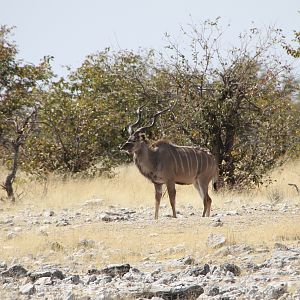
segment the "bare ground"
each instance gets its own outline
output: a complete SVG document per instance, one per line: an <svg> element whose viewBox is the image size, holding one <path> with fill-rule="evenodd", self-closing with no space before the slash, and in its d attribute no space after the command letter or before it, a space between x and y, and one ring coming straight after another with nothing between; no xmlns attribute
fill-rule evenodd
<svg viewBox="0 0 300 300"><path fill-rule="evenodd" d="M171 209L165 196L162 202L159 220L153 220L154 211L152 186L142 181L129 186L132 179L126 170L128 181L124 182L124 175L119 176L117 181L106 180L99 183L75 182L54 185L48 188L48 195L43 198L37 188L31 185L29 196L14 205L6 202L0 202L0 291L1 299L87 299L129 299L141 297L148 298L159 296L163 299L175 299L179 294L170 295L171 291L164 292L160 289L188 289L195 285L204 290L194 295L180 293L182 299L300 299L300 197L290 188L273 187L266 192L240 194L224 193L214 194L212 216L208 218L201 218L202 206L197 199L197 194L189 189L179 189L177 205L178 218L174 219L170 217ZM130 264L130 271L111 278L108 282L100 276L104 269L111 264ZM47 268L59 270L66 276L62 279L44 277L34 281L29 274ZM17 265L24 267L27 273L19 277L15 273L8 276L10 268ZM224 264L232 264L241 270L241 274L237 274L232 270L224 270ZM194 273L194 269L205 265L209 265L209 273ZM101 192L95 190L96 185L101 187ZM95 276L90 270L98 270ZM157 293L152 290L156 288L161 290ZM137 275L138 269L139 279L135 279Z"/></svg>

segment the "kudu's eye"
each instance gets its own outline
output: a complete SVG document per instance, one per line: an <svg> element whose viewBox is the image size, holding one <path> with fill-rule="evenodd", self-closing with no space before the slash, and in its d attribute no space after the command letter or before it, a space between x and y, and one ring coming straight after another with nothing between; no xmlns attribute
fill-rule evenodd
<svg viewBox="0 0 300 300"><path fill-rule="evenodd" d="M139 136L140 141L141 140L145 140L146 139L146 135L144 133L140 133Z"/></svg>
<svg viewBox="0 0 300 300"><path fill-rule="evenodd" d="M134 137L133 137L129 139L129 142L134 143L138 141L136 140L139 140Z"/></svg>

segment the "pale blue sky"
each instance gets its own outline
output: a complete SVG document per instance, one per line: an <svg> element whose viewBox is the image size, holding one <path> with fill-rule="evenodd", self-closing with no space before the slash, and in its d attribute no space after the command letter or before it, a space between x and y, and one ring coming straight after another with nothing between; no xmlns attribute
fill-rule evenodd
<svg viewBox="0 0 300 300"><path fill-rule="evenodd" d="M241 32L253 26L252 21L259 28L274 25L283 29L285 34L291 38L293 30L300 30L300 0L290 0L286 1L278 0L210 0L206 1L196 0L97 0L0 0L0 25L16 26L13 37L17 44L20 52L19 57L27 62L36 63L45 55L51 55L55 57L53 65L55 72L59 74L63 73L61 65L69 65L74 68L79 66L87 55L103 49L109 46L115 50L124 49L153 48L159 50L167 44L164 38L165 31L175 36L179 35L180 26L188 24L191 20L195 23L220 16L225 25L229 22L231 26L230 32L232 40Z"/></svg>

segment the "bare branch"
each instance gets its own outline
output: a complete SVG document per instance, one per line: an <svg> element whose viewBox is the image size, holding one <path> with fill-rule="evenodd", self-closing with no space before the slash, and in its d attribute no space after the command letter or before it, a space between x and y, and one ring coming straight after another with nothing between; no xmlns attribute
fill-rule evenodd
<svg viewBox="0 0 300 300"><path fill-rule="evenodd" d="M164 109L160 111L153 115L153 117L151 119L151 123L150 125L139 128L136 132L144 132L149 129L153 127L155 124L158 117L162 114L168 111L174 110L173 109L175 106L177 102L176 100L175 103L167 108Z"/></svg>
<svg viewBox="0 0 300 300"><path fill-rule="evenodd" d="M288 185L294 187L296 190L298 194L299 195L300 195L300 191L297 185L292 183L288 183Z"/></svg>

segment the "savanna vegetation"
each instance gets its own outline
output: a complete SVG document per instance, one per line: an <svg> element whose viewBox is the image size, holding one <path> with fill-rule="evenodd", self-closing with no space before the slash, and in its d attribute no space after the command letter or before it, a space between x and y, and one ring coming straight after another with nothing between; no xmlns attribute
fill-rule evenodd
<svg viewBox="0 0 300 300"><path fill-rule="evenodd" d="M56 174L60 176L91 177L100 174L112 175L113 168L129 161L128 157L119 151L119 146L127 137L126 125L135 121L137 108L142 106L142 116L145 124L154 113L171 105L172 110L161 116L155 129L151 132L150 139L165 138L179 144L206 146L217 157L222 183L231 188L246 188L267 182L266 175L272 168L300 154L300 114L298 78L294 75L288 54L298 57L298 50L288 46L280 30L272 28L266 31L255 28L240 34L238 46L226 46L223 30L217 20L189 26L182 30L183 42L179 43L170 36L166 36L168 42L164 53L158 53L153 49L136 52L128 51L113 51L108 48L87 56L78 70L69 70L68 76L58 78L51 69L51 57L44 57L37 66L17 59L18 49L12 38L13 29L2 25L0 32L0 145L1 163L9 170L3 185L8 197L14 199L13 183L19 170L31 176L46 179L49 174ZM285 57L283 51L288 53Z"/></svg>

